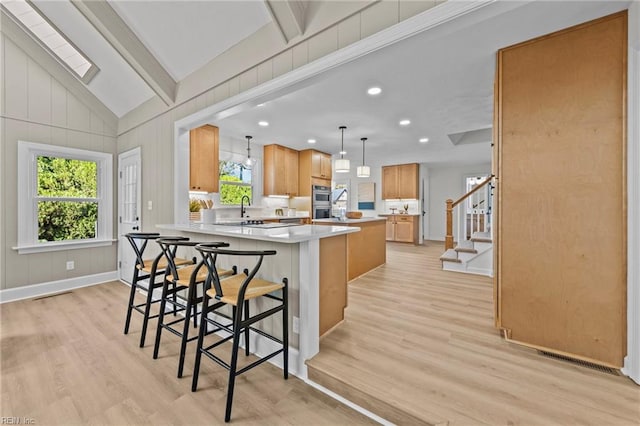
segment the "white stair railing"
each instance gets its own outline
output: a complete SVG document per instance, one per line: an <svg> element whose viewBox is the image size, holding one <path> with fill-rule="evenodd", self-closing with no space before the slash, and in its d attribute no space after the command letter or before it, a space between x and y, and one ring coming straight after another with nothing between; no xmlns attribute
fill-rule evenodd
<svg viewBox="0 0 640 426"><path fill-rule="evenodd" d="M454 240L458 242L470 239L474 232L490 232L491 237L493 233L491 222L492 198L493 187L491 183L494 176L489 176L487 179L455 201L450 199L446 200L446 225L445 250L454 248ZM453 218L456 217L456 234L453 233Z"/></svg>

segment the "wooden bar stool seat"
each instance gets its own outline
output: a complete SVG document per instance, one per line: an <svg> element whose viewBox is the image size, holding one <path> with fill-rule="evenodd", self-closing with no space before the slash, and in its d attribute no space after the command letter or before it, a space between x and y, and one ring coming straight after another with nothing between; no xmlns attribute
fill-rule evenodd
<svg viewBox="0 0 640 426"><path fill-rule="evenodd" d="M168 267L162 287L162 292L153 357L157 360L161 340L162 330L166 330L181 338L181 345L177 377L182 377L186 350L188 342L195 340L198 336L189 337L189 327L190 319L193 318L194 327L197 328L197 306L202 300L204 296L198 296L198 286L203 284L209 278L202 261L196 265L192 265L178 268L174 261L178 247L194 247L200 243L189 241L179 241L168 239L158 239L157 242L163 251L168 262ZM165 320L167 303L172 304L174 316L177 312L184 312L184 316L168 322ZM221 270L221 276L228 276L236 273L236 268ZM208 243L217 247L228 247L229 243L219 242ZM176 297L178 293L187 289L187 298ZM173 327L179 323L183 323L181 330Z"/></svg>
<svg viewBox="0 0 640 426"><path fill-rule="evenodd" d="M151 259L143 259L148 242L161 237L160 233L152 233L136 232L126 234L125 236L133 249L136 256L136 262L131 283L131 288L124 329L124 334L128 334L130 325L132 312L135 311L143 315L143 320L139 346L144 347L149 320L158 317L158 314L151 315L151 305L159 302L159 299L153 301L153 291L158 288L162 287L164 280L157 282L157 277L163 277L168 267L168 263L164 254L162 251L155 257ZM135 304L135 295L138 288L147 292L145 303ZM196 263L196 259L175 258L176 265L182 266ZM162 238L174 240L188 240L188 237L176 236L162 236ZM143 285L148 280L147 285Z"/></svg>
<svg viewBox="0 0 640 426"><path fill-rule="evenodd" d="M204 355L229 371L225 417L225 422L230 422L235 382L237 376L280 354L283 354L283 378L288 379L288 278L283 278L281 283L273 282L256 277L265 256L276 255L275 250L256 251L242 251L225 249L207 244L200 244L195 247L201 254L209 276L205 283L206 289L202 303L201 317L192 385L192 392L197 390L201 357ZM250 354L250 331L279 344L280 348L239 369L237 365L240 337L243 336L246 357ZM221 272L217 267L218 256L249 257L257 259L251 270L245 269L243 274L239 274L223 279ZM278 313L282 313L282 337L280 338L252 326L257 322ZM226 361L212 351L229 340L233 341L230 363ZM265 297L277 303L271 302L258 313L250 314L250 301ZM204 336L218 331L224 331L230 334L207 346L204 343ZM220 307L231 306L231 316L220 311ZM222 324L218 316L230 320L232 324ZM281 293L280 298L273 293ZM211 319L208 314L216 314ZM210 324L215 327L209 331Z"/></svg>

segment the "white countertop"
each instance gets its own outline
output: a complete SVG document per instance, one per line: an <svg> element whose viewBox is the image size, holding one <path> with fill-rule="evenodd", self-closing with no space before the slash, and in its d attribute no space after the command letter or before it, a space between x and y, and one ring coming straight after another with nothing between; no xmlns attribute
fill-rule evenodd
<svg viewBox="0 0 640 426"><path fill-rule="evenodd" d="M338 225L341 224L346 224L363 223L377 221L386 221L386 218L380 217L363 217L358 219L349 219L341 220L338 218L316 219L312 220L312 222L317 223L334 223Z"/></svg>
<svg viewBox="0 0 640 426"><path fill-rule="evenodd" d="M209 224L191 223L189 224L164 224L156 225L157 228L164 229L213 235L234 237L265 241L270 241L284 243L296 243L361 231L358 227L348 226L304 225L289 226L274 228L264 228L244 226L215 225Z"/></svg>

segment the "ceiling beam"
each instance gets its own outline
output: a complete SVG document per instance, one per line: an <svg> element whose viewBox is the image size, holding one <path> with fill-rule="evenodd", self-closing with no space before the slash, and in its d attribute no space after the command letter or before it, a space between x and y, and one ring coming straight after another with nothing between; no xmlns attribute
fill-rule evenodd
<svg viewBox="0 0 640 426"><path fill-rule="evenodd" d="M114 48L147 84L164 102L168 106L174 105L177 84L169 74L111 6L105 0L71 0L71 2Z"/></svg>
<svg viewBox="0 0 640 426"><path fill-rule="evenodd" d="M306 7L306 0L264 0L265 4L284 40L287 43L297 36L302 35L305 29Z"/></svg>

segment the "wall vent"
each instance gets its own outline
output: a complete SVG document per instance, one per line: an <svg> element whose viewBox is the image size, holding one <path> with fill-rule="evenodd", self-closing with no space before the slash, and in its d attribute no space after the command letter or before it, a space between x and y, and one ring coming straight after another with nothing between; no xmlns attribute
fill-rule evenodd
<svg viewBox="0 0 640 426"><path fill-rule="evenodd" d="M581 360L576 359L566 356L544 351L538 351L541 355L578 365L594 370L605 373L617 376L621 375L619 371L616 369L609 367L602 366L597 364Z"/></svg>

